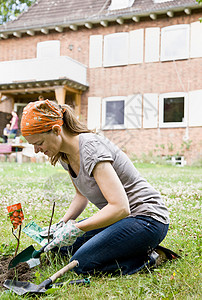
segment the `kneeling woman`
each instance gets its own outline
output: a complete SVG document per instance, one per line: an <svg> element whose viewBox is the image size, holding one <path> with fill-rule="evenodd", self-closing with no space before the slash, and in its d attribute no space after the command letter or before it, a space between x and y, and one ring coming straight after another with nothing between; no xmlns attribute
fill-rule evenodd
<svg viewBox="0 0 202 300"><path fill-rule="evenodd" d="M66 213L57 224L52 225L51 229L54 239L44 250L48 251L58 246L63 253L71 251L73 259L79 260L79 265L75 270L78 274L93 273L97 271L113 273L117 270L121 270L122 274L133 274L149 263L152 265L158 255L153 251L166 236L169 222L168 212L159 194L139 173L125 153L106 138L92 132L83 124L77 120L72 109L67 105L59 106L53 101L46 100L29 103L24 109L21 124L22 133L29 143L34 145L36 153L40 151L49 157L54 166L58 160L69 174L74 185L76 193ZM76 220L86 207L89 200L100 210L87 219L77 222ZM42 234L47 234L46 229Z"/></svg>

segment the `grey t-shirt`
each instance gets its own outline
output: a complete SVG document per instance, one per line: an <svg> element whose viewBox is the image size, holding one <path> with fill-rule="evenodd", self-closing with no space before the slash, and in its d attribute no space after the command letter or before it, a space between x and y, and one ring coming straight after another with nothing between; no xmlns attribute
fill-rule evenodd
<svg viewBox="0 0 202 300"><path fill-rule="evenodd" d="M107 205L107 202L99 188L93 176L92 172L97 163L105 161L110 161L124 188L127 195L130 207L131 216L143 215L151 217L163 223L168 224L169 220L168 211L163 202L159 193L142 177L126 154L122 151L114 144L105 137L92 133L83 133L79 135L80 165L80 170L78 176L75 175L68 164L63 161L59 161L65 169L70 171L70 175L75 185L82 195L83 195L100 209Z"/></svg>

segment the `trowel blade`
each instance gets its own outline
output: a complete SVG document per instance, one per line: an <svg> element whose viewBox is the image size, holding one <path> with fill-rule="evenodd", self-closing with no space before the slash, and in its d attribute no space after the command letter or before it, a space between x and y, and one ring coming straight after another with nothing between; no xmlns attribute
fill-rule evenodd
<svg viewBox="0 0 202 300"><path fill-rule="evenodd" d="M34 283L27 282L23 282L12 280L7 279L4 283L3 286L14 292L19 295L23 295L27 293L36 293L36 290L38 292L37 293L45 293L46 291L46 289L44 288L40 289L40 291L38 291L37 290L38 289L38 285L32 284Z"/></svg>

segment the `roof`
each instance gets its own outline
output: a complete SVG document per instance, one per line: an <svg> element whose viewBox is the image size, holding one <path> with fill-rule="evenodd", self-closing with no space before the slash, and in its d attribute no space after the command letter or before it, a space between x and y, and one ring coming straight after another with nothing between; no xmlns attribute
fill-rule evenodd
<svg viewBox="0 0 202 300"><path fill-rule="evenodd" d="M25 32L28 30L41 30L41 28L47 28L52 29L56 26L60 26L57 31L62 30L63 27L70 27L70 29L76 30L78 26L86 26L87 28L91 28L93 24L100 23L105 26L107 22L116 21L118 17L127 19L137 17L133 20L139 21L138 17L144 16L148 16L152 13L162 14L172 10L173 12L187 9L187 13L189 14L189 8L198 8L199 4L194 0L170 0L160 3L155 3L155 0L135 0L131 7L123 9L109 10L111 0L67 0L38 0L25 12L20 15L17 19L0 26L0 33L7 33L9 34L15 31Z"/></svg>

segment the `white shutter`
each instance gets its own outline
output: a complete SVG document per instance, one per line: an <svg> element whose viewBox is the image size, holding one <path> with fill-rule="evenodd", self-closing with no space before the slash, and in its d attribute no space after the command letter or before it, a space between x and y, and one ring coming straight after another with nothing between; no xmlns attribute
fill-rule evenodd
<svg viewBox="0 0 202 300"><path fill-rule="evenodd" d="M143 128L157 128L158 124L158 94L149 93L143 95Z"/></svg>
<svg viewBox="0 0 202 300"><path fill-rule="evenodd" d="M160 28L147 28L145 34L145 62L154 62L159 61L159 52L160 34Z"/></svg>
<svg viewBox="0 0 202 300"><path fill-rule="evenodd" d="M56 40L51 40L53 41L49 41L41 42L37 43L37 58L51 58L60 56L60 41Z"/></svg>
<svg viewBox="0 0 202 300"><path fill-rule="evenodd" d="M137 29L139 30L130 31L129 34L129 64L135 64L142 63L143 61L143 48L144 34L144 30L142 29Z"/></svg>
<svg viewBox="0 0 202 300"><path fill-rule="evenodd" d="M88 122L87 120L88 128L91 129L98 129L100 128L101 114L101 98L99 97L89 97L88 100Z"/></svg>
<svg viewBox="0 0 202 300"><path fill-rule="evenodd" d="M202 23L198 22L191 23L191 39L190 52L190 56L191 58L198 57L202 57Z"/></svg>
<svg viewBox="0 0 202 300"><path fill-rule="evenodd" d="M190 30L190 25L188 24L180 24L178 25L174 25L162 28L161 33L161 60L164 61L174 60L181 59L185 59L189 58L189 44L190 40L189 36Z"/></svg>
<svg viewBox="0 0 202 300"><path fill-rule="evenodd" d="M134 0L112 0L110 5L108 9L110 10L114 10L127 8L132 6L134 2Z"/></svg>
<svg viewBox="0 0 202 300"><path fill-rule="evenodd" d="M117 33L111 34L104 36L104 67L112 66L127 65L128 63L128 33L126 32L121 32Z"/></svg>
<svg viewBox="0 0 202 300"><path fill-rule="evenodd" d="M189 105L188 104L189 109L189 113L188 111L189 117L189 126L202 126L202 90L197 90L193 91L190 91L189 94L189 101L188 99Z"/></svg>
<svg viewBox="0 0 202 300"><path fill-rule="evenodd" d="M125 104L125 120L126 128L141 128L142 126L142 95L140 94L135 94L127 97Z"/></svg>
<svg viewBox="0 0 202 300"><path fill-rule="evenodd" d="M89 59L89 67L91 68L102 67L102 50L103 36L101 35L92 35L91 37L90 35Z"/></svg>

